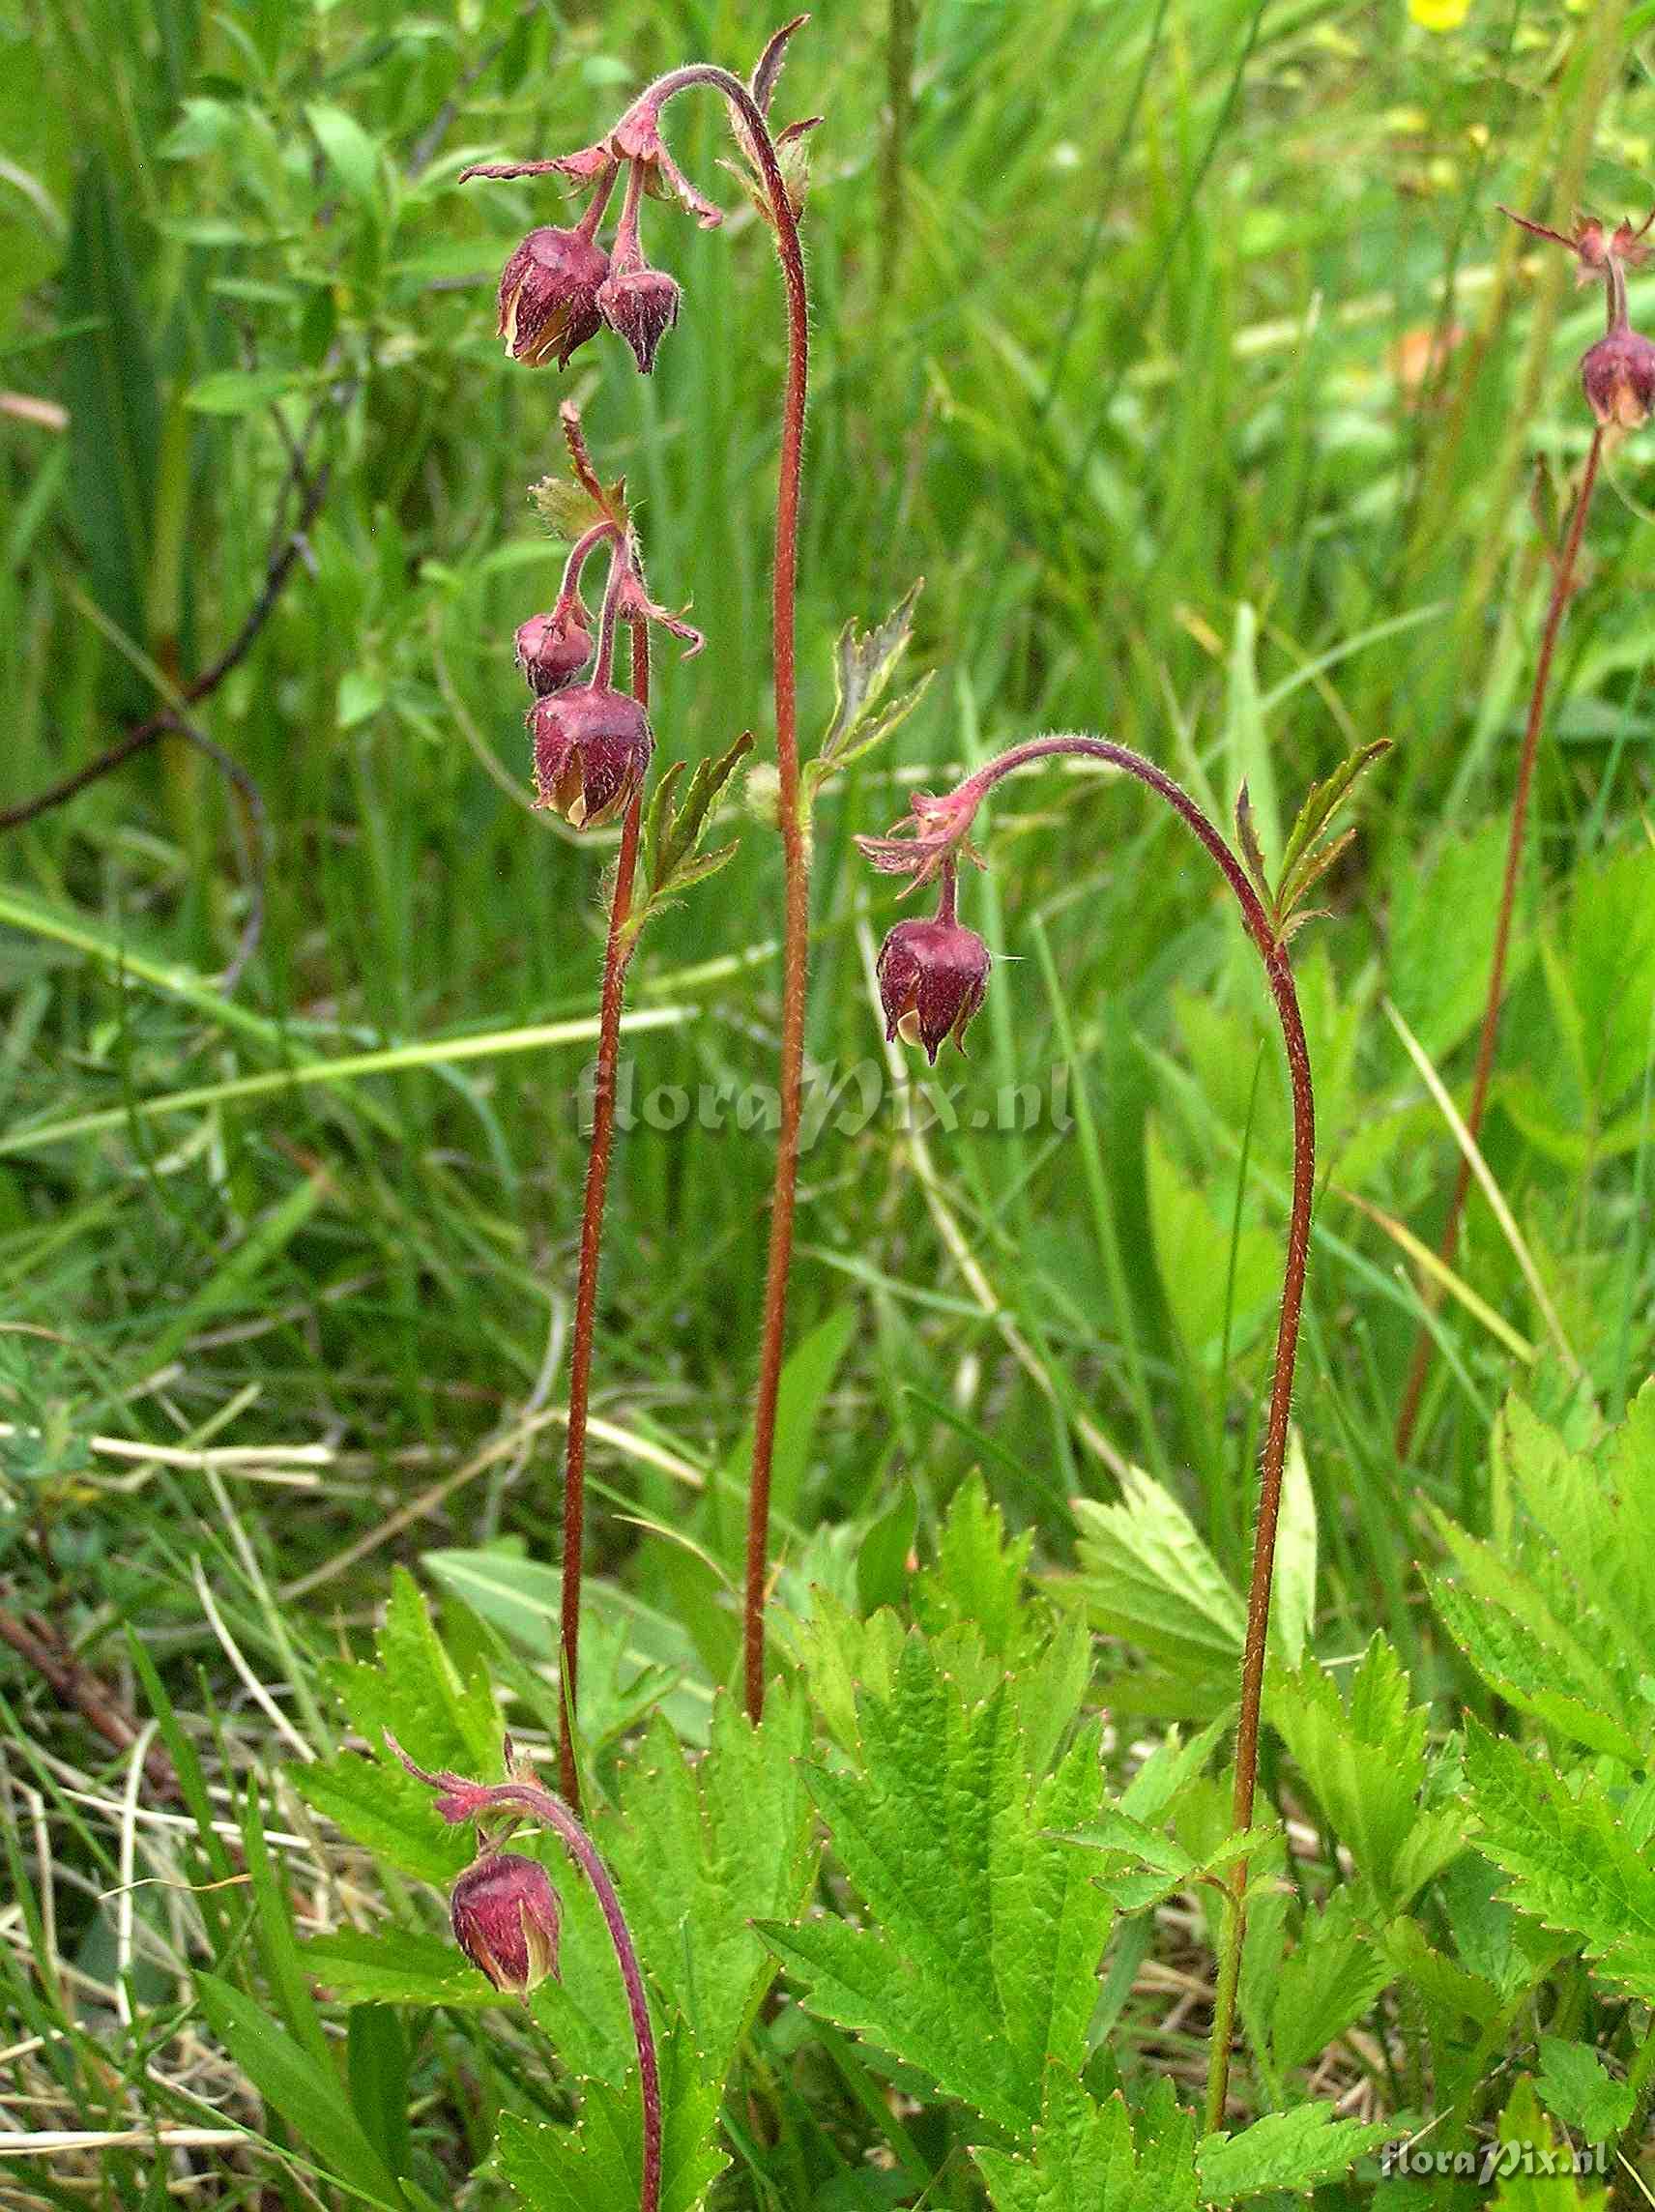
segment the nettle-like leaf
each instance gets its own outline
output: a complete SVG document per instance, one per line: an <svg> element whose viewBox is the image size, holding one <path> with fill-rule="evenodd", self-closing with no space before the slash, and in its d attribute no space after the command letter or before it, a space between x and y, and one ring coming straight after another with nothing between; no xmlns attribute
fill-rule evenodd
<svg viewBox="0 0 1655 2212"><path fill-rule="evenodd" d="M1333 1674L1314 1665L1274 1684L1269 1713L1324 1816L1356 1863L1393 1907L1399 1907L1462 1848L1461 1819L1456 1810L1425 1811L1418 1802L1426 1781L1427 1711L1409 1703L1409 1680L1389 1642L1377 1632L1350 1679L1349 1701L1343 1700Z"/></svg>
<svg viewBox="0 0 1655 2212"><path fill-rule="evenodd" d="M1217 1891L1237 1860L1254 1858L1280 1830L1260 1827L1227 1837L1211 1850L1197 1856L1177 1839L1134 1819L1118 1807L1106 1805L1099 1819L1083 1829L1065 1832L1063 1841L1102 1854L1106 1863L1097 1877L1100 1888L1122 1912L1138 1912L1156 1906L1175 1895L1205 1884Z"/></svg>
<svg viewBox="0 0 1655 2212"><path fill-rule="evenodd" d="M1541 2069L1536 2087L1547 2108L1563 2125L1580 2133L1589 2142L1606 2142L1621 2134L1633 2117L1637 2098L1631 2085L1611 2076L1599 2055L1587 2046L1551 2035L1540 2038Z"/></svg>
<svg viewBox="0 0 1655 2212"><path fill-rule="evenodd" d="M692 2025L703 2066L721 2083L776 1971L774 1958L753 1928L755 1918L789 1917L803 1908L817 1870L811 1801L799 1764L808 1742L808 1715L802 1701L772 1691L762 1725L754 1729L729 1696L718 1695L706 1757L691 1762L664 1719L655 1717L638 1763L625 1767L619 1782L619 1821L599 1829L609 1863L626 1897L629 1922L653 1978Z"/></svg>
<svg viewBox="0 0 1655 2212"><path fill-rule="evenodd" d="M752 1926L755 1911L793 1914L801 1908L814 1876L810 1801L798 1764L808 1724L799 1702L774 1693L756 1731L728 1698L717 1701L706 1756L691 1760L659 1717L650 1728L640 1759L620 1775L616 1804L589 1807L590 1829L617 1885L650 1985L661 2052L667 2167L678 2177L661 2201L688 2212L726 2163L714 2138L724 2086L741 2040L774 1976L775 1963ZM640 2123L633 2037L607 1931L588 1885L560 1878L565 1909L560 1975L536 1989L531 2009L581 2090L581 2113L575 2129L521 2126L502 2134L502 2163L530 2205L595 2207L636 2201Z"/></svg>
<svg viewBox="0 0 1655 2212"><path fill-rule="evenodd" d="M1503 1894L1516 1910L1578 1940L1605 1974L1646 2002L1655 2003L1655 1869L1603 1783L1590 1770L1565 1777L1468 1719L1465 1769L1477 1822L1476 1846L1507 1877Z"/></svg>
<svg viewBox="0 0 1655 2212"><path fill-rule="evenodd" d="M914 1602L916 1618L933 1636L967 1621L976 1629L990 1657L1008 1658L1025 1636L1033 1613L1022 1595L1032 1540L1032 1530L1007 1541L1002 1517L979 1475L965 1482L955 1495L940 1536L936 1562L915 1579Z"/></svg>
<svg viewBox="0 0 1655 2212"><path fill-rule="evenodd" d="M1496 1694L1563 1736L1639 1768L1646 1760L1655 1726L1640 1681L1655 1670L1655 1558L1633 1534L1655 1509L1655 1387L1646 1386L1622 1428L1592 1457L1573 1451L1518 1398L1507 1403L1493 1441L1497 1534L1489 1541L1474 1539L1438 1513L1432 1520L1457 1572L1429 1578L1433 1601L1455 1641Z"/></svg>
<svg viewBox="0 0 1655 2212"><path fill-rule="evenodd" d="M1394 1968L1360 1923L1356 1903L1349 1889L1336 1890L1323 1907L1305 1911L1296 1945L1281 1962L1276 1973L1270 2025L1271 2052L1278 2073L1310 2063L1368 2012L1394 1976Z"/></svg>
<svg viewBox="0 0 1655 2212"><path fill-rule="evenodd" d="M682 760L671 763L656 781L643 828L644 895L627 925L634 939L647 920L695 884L706 880L728 864L740 847L737 840L708 853L701 848L721 796L738 767L754 746L753 734L744 732L721 756L698 760L692 770Z"/></svg>
<svg viewBox="0 0 1655 2212"><path fill-rule="evenodd" d="M835 708L817 756L804 766L807 803L829 778L843 771L889 736L917 706L932 681L930 671L914 686L887 701L886 693L912 638L914 610L924 582L918 579L883 622L864 631L854 619L842 629L835 648Z"/></svg>
<svg viewBox="0 0 1655 2212"><path fill-rule="evenodd" d="M1355 2161L1376 2149L1394 2133L1388 2126L1335 2120L1333 2104L1322 2100L1265 2115L1236 2134L1205 2138L1197 2153L1203 2202L1225 2206L1279 2191L1308 2192L1320 2184L1341 2178Z"/></svg>
<svg viewBox="0 0 1655 2212"><path fill-rule="evenodd" d="M1157 1703L1184 1717L1204 1718L1231 1704L1245 1630L1245 1604L1174 1494L1139 1469L1130 1469L1121 1480L1121 1498L1114 1503L1076 1500L1079 1572L1054 1585L1060 1594L1082 1603L1092 1627L1136 1647L1172 1678L1150 1677ZM1286 1465L1277 1572L1278 1595L1270 1625L1271 1656L1289 1665L1298 1663L1314 1619L1317 1537L1314 1493L1296 1436L1291 1441Z"/></svg>
<svg viewBox="0 0 1655 2212"><path fill-rule="evenodd" d="M847 1767L808 1769L808 1781L848 1880L868 1910L862 1925L824 1914L790 1926L769 1922L764 1933L805 1990L807 2007L931 2076L944 2093L971 2107L992 2127L1028 2140L1041 2110L1049 2063L1080 2071L1113 1909L1091 1879L1087 1857L1060 1839L1096 1817L1103 1797L1097 1727L1087 1727L1050 1773L1038 1770L1018 1705L1003 1678L985 1699L969 1701L917 1631L906 1639L888 1698L864 1693L857 1702L858 1745Z"/></svg>
<svg viewBox="0 0 1655 2212"><path fill-rule="evenodd" d="M998 2212L1194 2212L1198 2202L1193 2120L1175 2104L1169 2084L1161 2081L1135 2121L1119 2094L1098 2106L1072 2073L1055 2065L1048 2070L1042 2109L1029 2154L980 2147L972 2152Z"/></svg>
<svg viewBox="0 0 1655 2212"><path fill-rule="evenodd" d="M497 2148L498 2163L520 2201L534 2212L608 2212L638 2203L641 2178L641 2103L635 2063L617 2079L576 2076L574 2083L581 2105L579 2125L572 2129L508 2112L502 2116ZM675 2017L665 2034L657 2033L663 2112L660 2212L697 2212L730 2161L715 2139L722 2084L695 2046L682 2019Z"/></svg>
<svg viewBox="0 0 1655 2212"><path fill-rule="evenodd" d="M385 1624L376 1639L377 1662L334 1664L323 1669L324 1682L337 1700L350 1725L375 1751L371 1758L346 1751L330 1761L291 1769L291 1780L306 1801L353 1839L406 1874L446 1885L472 1855L470 1839L439 1819L428 1789L377 1752L389 1731L422 1766L490 1774L498 1769L503 1727L491 1685L479 1665L457 1666L439 1639L424 1598L406 1571L397 1570Z"/></svg>

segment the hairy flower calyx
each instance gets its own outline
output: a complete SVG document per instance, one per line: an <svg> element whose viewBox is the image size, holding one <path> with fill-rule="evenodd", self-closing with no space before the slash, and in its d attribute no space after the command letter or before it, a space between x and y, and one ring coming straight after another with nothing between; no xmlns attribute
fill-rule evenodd
<svg viewBox="0 0 1655 2212"><path fill-rule="evenodd" d="M1582 361L1582 386L1599 425L1632 429L1642 425L1655 408L1655 343L1623 322L1591 347Z"/></svg>
<svg viewBox="0 0 1655 2212"><path fill-rule="evenodd" d="M450 1896L450 1918L455 1940L472 1963L500 1990L523 1996L549 1976L557 1978L562 1902L547 1871L538 1861L513 1851L487 1850L458 1877Z"/></svg>
<svg viewBox="0 0 1655 2212"><path fill-rule="evenodd" d="M893 925L880 951L876 971L888 1041L900 1035L908 1043L921 1046L934 1065L942 1045L950 1038L963 1054L965 1030L984 1002L991 966L990 953L980 937L946 915L927 918L910 917Z"/></svg>
<svg viewBox="0 0 1655 2212"><path fill-rule="evenodd" d="M610 273L610 256L585 230L541 226L531 231L505 265L498 290L498 333L509 357L536 366L555 358L560 367L602 327L597 296Z"/></svg>
<svg viewBox="0 0 1655 2212"><path fill-rule="evenodd" d="M537 806L560 814L575 829L598 827L619 815L642 787L653 753L653 735L646 712L628 695L593 683L538 698L526 718L533 742Z"/></svg>
<svg viewBox="0 0 1655 2212"><path fill-rule="evenodd" d="M561 598L551 612L536 615L519 626L515 634L515 659L531 688L538 697L568 688L587 668L595 649L590 613L577 595L570 598Z"/></svg>

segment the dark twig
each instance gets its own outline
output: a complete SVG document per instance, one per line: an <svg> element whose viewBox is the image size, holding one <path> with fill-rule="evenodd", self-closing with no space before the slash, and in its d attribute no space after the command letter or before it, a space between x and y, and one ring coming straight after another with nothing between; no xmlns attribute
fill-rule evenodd
<svg viewBox="0 0 1655 2212"><path fill-rule="evenodd" d="M74 1713L118 1753L129 1752L138 1737L138 1729L99 1675L86 1667L49 1622L35 1613L22 1616L0 1609L0 1640L39 1674L62 1705ZM152 1744L143 1756L144 1774L154 1793L174 1801L181 1794L170 1757L160 1744Z"/></svg>
<svg viewBox="0 0 1655 2212"><path fill-rule="evenodd" d="M329 471L325 468L306 480L301 507L291 531L271 562L258 597L229 645L182 690L182 704L191 706L212 695L250 650L276 607L326 495ZM47 789L0 812L0 831L20 828L73 798L95 781L117 769L164 735L181 729L178 710L168 706L148 716L94 759ZM209 742L195 734L194 741L210 750Z"/></svg>

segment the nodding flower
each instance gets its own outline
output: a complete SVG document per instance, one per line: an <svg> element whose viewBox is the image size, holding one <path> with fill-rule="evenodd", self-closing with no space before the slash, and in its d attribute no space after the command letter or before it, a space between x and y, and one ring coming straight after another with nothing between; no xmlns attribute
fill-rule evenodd
<svg viewBox="0 0 1655 2212"><path fill-rule="evenodd" d="M533 741L537 806L560 814L575 829L599 827L621 813L642 786L653 753L653 735L646 712L627 694L592 684L538 697L527 719Z"/></svg>
<svg viewBox="0 0 1655 2212"><path fill-rule="evenodd" d="M1607 335L1587 351L1581 363L1582 389L1600 428L1639 428L1655 409L1655 343L1630 328L1625 276L1648 260L1652 247L1647 236L1655 222L1655 211L1638 227L1624 220L1611 231L1600 218L1577 216L1572 232L1564 233L1502 210L1525 231L1563 247L1577 257L1579 283L1602 280L1606 290Z"/></svg>
<svg viewBox="0 0 1655 2212"><path fill-rule="evenodd" d="M930 918L913 917L897 922L889 932L879 954L876 972L889 1040L900 1035L907 1043L920 1045L933 1064L944 1042L950 1038L962 1053L964 1033L984 1001L992 962L981 937L951 918L941 915Z"/></svg>
<svg viewBox="0 0 1655 2212"><path fill-rule="evenodd" d="M565 366L575 350L598 333L602 323L597 298L610 273L610 256L585 230L541 226L531 231L508 259L501 276L498 294L498 333L509 357L536 366L555 358L560 367Z"/></svg>
<svg viewBox="0 0 1655 2212"><path fill-rule="evenodd" d="M1582 361L1582 386L1600 426L1640 427L1655 409L1655 343L1623 323L1591 347Z"/></svg>
<svg viewBox="0 0 1655 2212"><path fill-rule="evenodd" d="M451 1925L457 1945L499 1990L523 1996L548 1976L557 1978L562 1904L547 1870L537 1860L512 1851L486 1850L458 1877L450 1897Z"/></svg>
<svg viewBox="0 0 1655 2212"><path fill-rule="evenodd" d="M646 265L624 270L614 269L597 293L596 304L604 323L627 343L642 373L651 374L660 340L677 320L682 297L679 285L668 273Z"/></svg>
<svg viewBox="0 0 1655 2212"><path fill-rule="evenodd" d="M519 626L515 634L516 662L537 697L566 689L583 674L592 659L595 644L589 611L577 596L570 599L561 599L552 612L536 615Z"/></svg>

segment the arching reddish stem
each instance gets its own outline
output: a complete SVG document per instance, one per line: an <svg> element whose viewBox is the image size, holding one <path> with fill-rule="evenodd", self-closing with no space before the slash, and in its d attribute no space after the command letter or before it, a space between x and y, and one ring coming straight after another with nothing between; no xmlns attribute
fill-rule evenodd
<svg viewBox="0 0 1655 2212"><path fill-rule="evenodd" d="M447 1771L430 1772L418 1766L389 1732L386 1740L392 1753L413 1775L439 1791L437 1811L453 1825L501 1814L529 1818L552 1829L566 1846L594 1892L609 1935L624 1984L639 2064L642 2115L642 2165L638 2212L658 2212L661 2175L662 2112L657 2053L637 1950L612 1879L594 1842L567 1804L527 1777L527 1769L514 1767L502 1785L482 1785ZM510 1745L508 1741L508 1764L511 1767Z"/></svg>
<svg viewBox="0 0 1655 2212"><path fill-rule="evenodd" d="M1292 1181L1281 1305L1261 1467L1260 1495L1241 1670L1233 1804L1233 1830L1241 1834L1252 1825L1256 1794L1261 1714L1274 1563L1310 1237L1315 1167L1315 1111L1309 1053L1289 957L1240 859L1195 800L1152 762L1108 741L1074 734L1030 741L987 764L944 800L927 800L913 851L925 855L928 825L938 825L929 841L937 865L949 872L980 800L1001 778L1031 763L1060 755L1093 758L1132 775L1170 805L1216 862L1239 907L1244 927L1259 952L1280 1024L1292 1092L1293 1135ZM1227 1885L1207 2087L1206 2125L1209 2132L1223 2125L1244 1931L1245 1860L1239 1860ZM896 840L871 840L877 865L898 870L904 846Z"/></svg>
<svg viewBox="0 0 1655 2212"><path fill-rule="evenodd" d="M662 77L643 98L657 108L679 91L701 84L721 91L741 119L764 177L787 298L788 355L782 417L772 583L772 651L779 815L784 865L783 985L778 1074L779 1115L758 1376L753 1410L754 1440L749 1492L743 1612L743 1667L746 1712L755 1723L762 1716L765 1689L765 1626L771 1476L794 1234L802 1093L809 918L808 855L802 814L797 732L795 646L798 545L803 437L808 377L808 296L798 225L766 118L748 88L730 73L698 63Z"/></svg>

